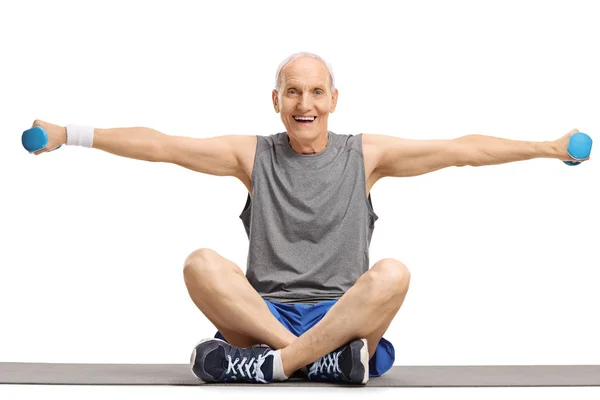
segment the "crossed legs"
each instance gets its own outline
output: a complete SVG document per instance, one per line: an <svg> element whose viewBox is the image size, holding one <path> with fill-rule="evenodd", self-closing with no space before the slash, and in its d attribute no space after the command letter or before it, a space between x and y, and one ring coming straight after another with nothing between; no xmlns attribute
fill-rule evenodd
<svg viewBox="0 0 600 400"><path fill-rule="evenodd" d="M405 265L395 259L387 258L379 261L363 274L318 323L299 337L288 331L271 313L263 299L252 287L239 267L234 263L210 249L202 248L191 253L186 259L184 265L184 279L190 296L194 303L232 345L239 347L249 347L254 344L266 344L275 349L280 349L284 371L288 377L297 370L354 339L367 338L370 358L374 355L377 345L404 301L410 282L410 274Z"/></svg>

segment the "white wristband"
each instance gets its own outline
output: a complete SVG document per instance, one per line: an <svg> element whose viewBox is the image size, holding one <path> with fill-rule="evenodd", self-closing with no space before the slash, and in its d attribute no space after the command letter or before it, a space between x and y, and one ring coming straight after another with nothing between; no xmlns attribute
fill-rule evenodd
<svg viewBox="0 0 600 400"><path fill-rule="evenodd" d="M91 148L93 143L94 133L94 128L91 126L70 124L66 126L67 139L66 144Z"/></svg>

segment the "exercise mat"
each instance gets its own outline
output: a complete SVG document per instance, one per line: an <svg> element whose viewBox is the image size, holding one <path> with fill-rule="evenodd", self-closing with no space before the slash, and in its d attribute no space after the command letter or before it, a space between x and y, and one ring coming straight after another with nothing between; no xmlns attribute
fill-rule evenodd
<svg viewBox="0 0 600 400"><path fill-rule="evenodd" d="M518 366L394 366L390 371L379 377L370 378L367 387L492 387L563 386L600 386L600 365L522 365ZM27 363L9 362L0 364L0 384L84 385L161 385L190 386L203 385L192 373L188 364L81 364L53 363ZM298 378L293 378L286 381L261 386L337 386L341 384L312 382ZM233 385L237 386L249 384L212 384L208 385Z"/></svg>

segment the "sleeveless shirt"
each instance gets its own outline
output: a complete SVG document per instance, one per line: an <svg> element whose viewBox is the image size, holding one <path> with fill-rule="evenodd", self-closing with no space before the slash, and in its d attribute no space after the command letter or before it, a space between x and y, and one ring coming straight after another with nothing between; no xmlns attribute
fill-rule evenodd
<svg viewBox="0 0 600 400"><path fill-rule="evenodd" d="M284 303L316 304L321 301L339 299L369 267L369 248L377 215L374 211L370 195L366 195L366 182L362 144L362 135L344 135L328 131L328 143L324 150L316 154L299 154L289 144L287 131L267 136L258 135L252 177L251 197L248 193L245 206L239 217L243 222L249 241L246 276L253 288L266 300Z"/></svg>

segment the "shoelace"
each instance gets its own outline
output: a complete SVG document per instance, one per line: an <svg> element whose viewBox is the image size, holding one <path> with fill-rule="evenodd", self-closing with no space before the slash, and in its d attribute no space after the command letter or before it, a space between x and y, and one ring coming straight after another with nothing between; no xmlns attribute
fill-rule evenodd
<svg viewBox="0 0 600 400"><path fill-rule="evenodd" d="M256 358L252 357L249 360L247 357L243 357L241 361L238 357L233 360L231 356L227 355L228 364L226 374L232 376L237 376L238 374L245 379L263 383L267 383L262 372L261 367L265 360L271 353L270 352L260 355Z"/></svg>
<svg viewBox="0 0 600 400"><path fill-rule="evenodd" d="M308 374L309 378L310 377L316 374L341 374L341 370L339 364L339 358L341 351L333 352L326 355L316 361L311 365Z"/></svg>

